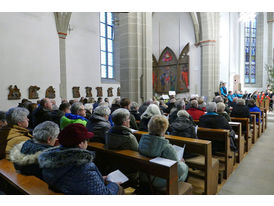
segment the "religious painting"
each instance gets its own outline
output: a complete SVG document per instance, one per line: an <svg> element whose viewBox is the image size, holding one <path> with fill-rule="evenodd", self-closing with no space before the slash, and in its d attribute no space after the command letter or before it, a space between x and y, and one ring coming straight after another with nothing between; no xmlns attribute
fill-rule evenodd
<svg viewBox="0 0 274 206"><path fill-rule="evenodd" d="M153 90L154 91L158 90L157 89L157 82L158 66L157 68L158 64L157 61L154 55L152 55L153 70L152 76Z"/></svg>
<svg viewBox="0 0 274 206"><path fill-rule="evenodd" d="M39 96L37 91L40 90L40 87L36 86L30 86L29 89L29 99L39 99Z"/></svg>
<svg viewBox="0 0 274 206"><path fill-rule="evenodd" d="M178 75L177 88L177 93L180 93L189 92L189 54L188 56L189 48L189 42L184 48L181 53L179 57L178 66L178 70L177 77Z"/></svg>
<svg viewBox="0 0 274 206"><path fill-rule="evenodd" d="M90 87L85 87L86 91L86 97L92 97L92 88Z"/></svg>
<svg viewBox="0 0 274 206"><path fill-rule="evenodd" d="M45 97L50 99L54 99L55 97L55 91L53 87L54 86L49 86L46 91L46 93Z"/></svg>
<svg viewBox="0 0 274 206"><path fill-rule="evenodd" d="M21 97L20 88L19 90L15 84L14 88L11 84L8 89L9 89L8 100L16 100L21 98Z"/></svg>
<svg viewBox="0 0 274 206"><path fill-rule="evenodd" d="M97 93L97 97L102 97L103 95L102 87L96 87Z"/></svg>
<svg viewBox="0 0 274 206"><path fill-rule="evenodd" d="M113 95L113 88L111 86L109 89L108 87L107 94L108 92L108 97L112 97Z"/></svg>
<svg viewBox="0 0 274 206"><path fill-rule="evenodd" d="M73 94L73 98L79 98L80 96L80 90L79 92L80 87L73 87L72 90Z"/></svg>
<svg viewBox="0 0 274 206"><path fill-rule="evenodd" d="M172 50L170 48L166 47L164 51L162 53L159 59L158 64L157 83L156 92L159 93L167 93L170 91L176 91L177 84L176 86L177 78L177 60L176 56Z"/></svg>

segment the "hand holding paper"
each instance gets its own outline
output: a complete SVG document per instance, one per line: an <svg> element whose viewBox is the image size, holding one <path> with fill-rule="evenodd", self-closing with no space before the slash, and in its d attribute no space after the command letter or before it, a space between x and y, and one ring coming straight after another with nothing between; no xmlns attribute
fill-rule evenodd
<svg viewBox="0 0 274 206"><path fill-rule="evenodd" d="M121 184L129 180L128 179L120 170L116 170L107 175L107 181L112 182L119 183Z"/></svg>

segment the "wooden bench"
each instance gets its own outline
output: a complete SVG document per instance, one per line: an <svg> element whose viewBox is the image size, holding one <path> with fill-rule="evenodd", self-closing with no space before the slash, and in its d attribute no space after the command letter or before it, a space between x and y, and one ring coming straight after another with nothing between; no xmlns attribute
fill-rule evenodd
<svg viewBox="0 0 274 206"><path fill-rule="evenodd" d="M261 112L250 112L251 115L256 115L256 119L258 119L258 122L256 122L257 128L255 129L259 132L256 132L258 139L261 135L262 131L262 126L261 126L263 122L260 120L262 119L261 116Z"/></svg>
<svg viewBox="0 0 274 206"><path fill-rule="evenodd" d="M178 187L178 181L177 162L170 167L150 162L150 158L143 156L138 152L130 150L109 150L104 148L104 144L95 142L88 142L88 150L96 151L96 156L100 156L107 159L112 160L112 159L117 160L125 165L130 168L136 169L136 171L140 171L151 175L166 179L167 181L166 194L175 195L179 194ZM187 183L183 183L184 185L184 190L183 194L192 194L192 188L191 184Z"/></svg>
<svg viewBox="0 0 274 206"><path fill-rule="evenodd" d="M261 108L262 116L261 114L262 126L262 134L264 132L267 127L267 110L265 108Z"/></svg>
<svg viewBox="0 0 274 206"><path fill-rule="evenodd" d="M224 178L226 179L229 177L233 170L234 160L234 152L231 151L230 147L230 143L229 130L203 128L199 127L197 131L197 135L199 139L209 140L213 142L219 142L224 143L224 153L220 152L216 152L213 157L218 157L220 164L220 171L224 170Z"/></svg>
<svg viewBox="0 0 274 206"><path fill-rule="evenodd" d="M0 160L0 176L1 190L2 190L7 194L20 195L18 194L31 195L58 195L62 193L56 193L54 192L48 188L48 184L43 181L40 179L34 176L27 176L17 173L13 165L13 163L5 159L1 159L3 160Z"/></svg>
<svg viewBox="0 0 274 206"><path fill-rule="evenodd" d="M242 126L240 122L229 122L229 124L235 132L237 134L238 138L236 138L236 141L238 149L238 154L236 158L237 162L240 163L240 162L243 158L244 156L245 148L244 143L245 145L245 139L243 134L242 133Z"/></svg>
<svg viewBox="0 0 274 206"><path fill-rule="evenodd" d="M212 157L212 145L210 141L203 140L184 137L175 136L171 135L165 135L165 138L168 139L171 144L176 144L174 145L182 146L186 145L186 152L198 154L200 155L191 159L185 159L186 164L191 168L198 169L204 171L204 177L203 175L204 183L204 194L208 194L210 195L215 194L217 193L218 181L218 177L219 161L215 158ZM143 134L148 134L148 132L140 131L135 131L134 134L138 140L138 142Z"/></svg>
<svg viewBox="0 0 274 206"><path fill-rule="evenodd" d="M243 118L231 117L231 121L234 122L240 122L242 126L242 133L244 134L245 138L245 152L248 152L250 150L252 143L252 138L250 133L250 129L249 118Z"/></svg>

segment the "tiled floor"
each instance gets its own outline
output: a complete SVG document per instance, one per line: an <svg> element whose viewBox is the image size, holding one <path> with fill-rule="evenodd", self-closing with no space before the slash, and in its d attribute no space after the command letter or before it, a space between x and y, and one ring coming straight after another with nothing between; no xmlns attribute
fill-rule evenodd
<svg viewBox="0 0 274 206"><path fill-rule="evenodd" d="M268 127L267 129L258 140L249 153L245 157L226 182L223 187L218 194L223 195L274 195L274 122L268 122ZM269 119L274 117L274 113L270 113Z"/></svg>

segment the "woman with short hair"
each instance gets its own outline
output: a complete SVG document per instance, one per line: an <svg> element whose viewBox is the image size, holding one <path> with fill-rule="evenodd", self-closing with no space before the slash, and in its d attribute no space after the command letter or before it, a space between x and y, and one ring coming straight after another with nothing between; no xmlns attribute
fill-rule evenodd
<svg viewBox="0 0 274 206"><path fill-rule="evenodd" d="M179 184L186 180L188 173L188 167L183 161L178 159L176 151L173 147L169 142L164 136L169 124L167 119L163 116L159 115L156 115L151 118L149 122L148 127L149 134L143 135L142 136L139 143L139 149L138 149L141 154L152 158L156 157L160 157L168 159L178 161L178 182ZM166 180L158 177L152 177L152 185L159 189L166 187ZM147 178L143 177L143 181L148 181Z"/></svg>
<svg viewBox="0 0 274 206"><path fill-rule="evenodd" d="M147 108L145 112L141 115L141 119L140 123L139 130L144 131L148 131L148 123L153 116L157 115L161 115L161 114L160 110L158 106L154 104L150 104Z"/></svg>
<svg viewBox="0 0 274 206"><path fill-rule="evenodd" d="M32 137L28 130L29 120L28 118L29 112L27 109L20 107L15 107L17 108L13 108L9 109L6 115L8 125L4 126L0 131L0 159L1 159L5 158L9 160L10 158L9 156L11 148L15 145L28 140Z"/></svg>
<svg viewBox="0 0 274 206"><path fill-rule="evenodd" d="M224 116L227 120L229 123L231 121L230 117L226 111L225 112L225 107L226 107L224 103L223 102L219 102L218 104L217 102L217 113L222 116Z"/></svg>

